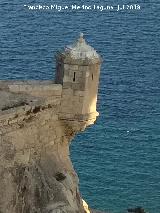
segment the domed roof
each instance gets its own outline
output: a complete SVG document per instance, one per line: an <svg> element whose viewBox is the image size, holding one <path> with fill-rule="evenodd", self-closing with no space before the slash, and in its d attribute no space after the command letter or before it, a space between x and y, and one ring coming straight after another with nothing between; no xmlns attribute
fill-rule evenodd
<svg viewBox="0 0 160 213"><path fill-rule="evenodd" d="M72 59L100 59L100 57L94 48L87 44L83 36L83 33L80 33L80 36L78 40L72 45L66 47L65 50L64 54L69 54Z"/></svg>

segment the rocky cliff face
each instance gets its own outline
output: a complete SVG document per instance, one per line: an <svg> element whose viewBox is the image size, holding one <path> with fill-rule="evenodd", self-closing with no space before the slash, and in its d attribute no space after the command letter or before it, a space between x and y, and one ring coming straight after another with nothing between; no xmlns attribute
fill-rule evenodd
<svg viewBox="0 0 160 213"><path fill-rule="evenodd" d="M0 92L0 176L0 212L5 213L83 213L85 212L78 186L78 178L75 172L70 159L69 146L73 138L79 131L83 131L87 126L94 123L96 116L91 117L87 120L77 121L79 120L61 119L59 112L61 96L52 97L52 102L48 102L49 99L40 98L23 93L16 93L10 90L1 83Z"/></svg>

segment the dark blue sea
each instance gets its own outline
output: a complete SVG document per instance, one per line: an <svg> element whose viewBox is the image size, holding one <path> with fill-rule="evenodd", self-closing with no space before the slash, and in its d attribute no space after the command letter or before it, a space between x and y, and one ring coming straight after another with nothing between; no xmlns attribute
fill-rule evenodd
<svg viewBox="0 0 160 213"><path fill-rule="evenodd" d="M54 55L58 49L60 49L76 40L80 32L83 32L86 40L100 53L103 58L103 62L101 70L99 92L97 108L100 114L95 125L90 127L76 137L73 142L71 148L71 157L80 179L80 187L82 195L92 208L107 211L114 213L125 213L128 207L142 206L151 213L160 213L160 0L115 0L101 1L63 0L55 1L14 0L10 1L4 0L0 0L0 79L53 79L55 72L55 62ZM55 9L29 9L28 5L40 5L44 6L57 5L61 6L74 5L83 5L91 6L91 9L86 10L80 9L74 10L68 9L59 11ZM114 6L114 10L102 10L98 9L92 10L93 5L100 6ZM128 9L128 5L133 5L138 3L142 9ZM125 10L116 11L118 3L120 6L125 5Z"/></svg>

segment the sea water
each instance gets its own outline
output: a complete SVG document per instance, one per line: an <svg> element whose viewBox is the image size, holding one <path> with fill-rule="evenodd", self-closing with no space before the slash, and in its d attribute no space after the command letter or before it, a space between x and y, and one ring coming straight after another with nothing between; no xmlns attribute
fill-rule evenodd
<svg viewBox="0 0 160 213"><path fill-rule="evenodd" d="M80 32L83 32L86 40L100 53L103 58L100 80L97 108L100 114L96 124L86 129L83 133L76 136L73 141L71 148L71 157L75 168L78 173L80 180L80 187L83 198L94 208L117 213L124 213L128 207L142 206L151 213L160 213L160 40L160 5L158 1L148 0L143 0L91 1L69 0L49 1L13 0L11 1L1 0L0 5L0 79L53 79L55 71L55 64L54 55L56 51L71 43L78 37ZM47 8L52 5L58 5L53 9L43 9L29 10L28 6L36 6L41 5ZM71 5L81 6L81 8L72 10ZM83 9L82 5L86 6L92 9ZM139 5L141 9L138 9L133 5ZM59 6L66 9L58 10ZM115 11L118 7L123 9ZM111 8L103 10L101 8Z"/></svg>

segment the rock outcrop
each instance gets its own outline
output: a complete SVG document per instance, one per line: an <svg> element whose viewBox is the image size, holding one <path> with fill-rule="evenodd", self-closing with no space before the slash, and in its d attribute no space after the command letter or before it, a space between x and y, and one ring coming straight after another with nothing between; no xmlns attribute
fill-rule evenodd
<svg viewBox="0 0 160 213"><path fill-rule="evenodd" d="M63 212L80 212L84 212L81 196L78 187L78 178L73 168L69 155L69 145L75 134L94 122L95 118L85 121L69 120L59 119L59 111L60 97L56 96L54 103L48 103L48 100L43 98L39 98L20 93L18 94L4 89L0 91L1 96L0 97L0 152L0 185L1 189L0 196L0 212L5 213L18 213Z"/></svg>
<svg viewBox="0 0 160 213"><path fill-rule="evenodd" d="M128 209L128 213L146 213L144 209L141 207L137 207L135 208L130 208Z"/></svg>

